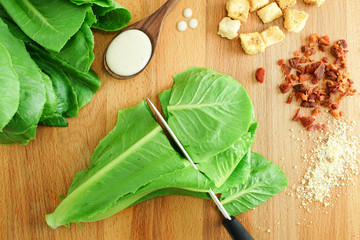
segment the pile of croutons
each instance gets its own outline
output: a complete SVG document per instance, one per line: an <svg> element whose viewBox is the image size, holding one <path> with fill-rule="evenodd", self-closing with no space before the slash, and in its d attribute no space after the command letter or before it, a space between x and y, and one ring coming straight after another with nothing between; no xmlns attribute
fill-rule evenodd
<svg viewBox="0 0 360 240"><path fill-rule="evenodd" d="M276 0L276 2L269 3L269 0L227 0L226 7L228 13L228 17L224 17L219 24L219 29L218 34L224 38L233 39L237 37L241 24L245 23L250 12L257 11L257 14L264 24L269 23L282 16L284 17L284 27L291 32L300 32L304 27L308 18L308 14L302 11L290 8L296 4L296 0ZM272 26L260 33L258 32L244 34L240 34L241 44L242 47L246 53L251 55L264 52L266 47L268 47L281 41L285 38L283 31L277 26ZM318 6L322 5L326 0L304 0L304 2L310 4Z"/></svg>

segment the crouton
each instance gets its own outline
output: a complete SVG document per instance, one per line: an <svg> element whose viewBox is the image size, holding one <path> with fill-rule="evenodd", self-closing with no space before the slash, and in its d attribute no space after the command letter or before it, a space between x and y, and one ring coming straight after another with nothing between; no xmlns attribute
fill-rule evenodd
<svg viewBox="0 0 360 240"><path fill-rule="evenodd" d="M324 0L304 0L305 3L314 5L319 7L320 6L326 1Z"/></svg>
<svg viewBox="0 0 360 240"><path fill-rule="evenodd" d="M219 25L219 29L218 34L222 37L230 39L230 40L236 38L238 35L238 33L237 33L241 25L240 21L238 20L232 20L232 19L228 17L224 17L220 22Z"/></svg>
<svg viewBox="0 0 360 240"><path fill-rule="evenodd" d="M265 51L265 45L264 41L261 36L258 32L253 32L255 33L241 34L240 33L241 45L242 47L247 54L251 55L263 52Z"/></svg>
<svg viewBox="0 0 360 240"><path fill-rule="evenodd" d="M286 9L284 13L284 26L288 31L297 33L301 31L304 27L308 18L308 14L305 12L294 9Z"/></svg>
<svg viewBox="0 0 360 240"><path fill-rule="evenodd" d="M269 3L269 0L249 0L250 4L250 12L253 12L263 7Z"/></svg>
<svg viewBox="0 0 360 240"><path fill-rule="evenodd" d="M257 11L257 15L259 16L263 23L268 23L282 16L282 12L278 5L274 2L272 3L271 3L261 9Z"/></svg>
<svg viewBox="0 0 360 240"><path fill-rule="evenodd" d="M228 0L226 4L226 8L228 13L228 16L234 19L241 21L241 23L242 23L246 22L249 13L250 5L248 1L249 0Z"/></svg>
<svg viewBox="0 0 360 240"><path fill-rule="evenodd" d="M285 37L285 36L281 29L277 26L272 26L260 33L261 36L265 43L265 46L268 47L272 45L282 41Z"/></svg>
<svg viewBox="0 0 360 240"><path fill-rule="evenodd" d="M285 9L293 6L296 4L296 0L276 0L276 1L281 9Z"/></svg>

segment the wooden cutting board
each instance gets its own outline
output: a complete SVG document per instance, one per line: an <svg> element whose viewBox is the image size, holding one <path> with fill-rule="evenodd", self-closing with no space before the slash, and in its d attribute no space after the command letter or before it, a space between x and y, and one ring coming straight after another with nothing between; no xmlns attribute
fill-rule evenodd
<svg viewBox="0 0 360 240"><path fill-rule="evenodd" d="M279 93L278 86L282 80L282 75L276 63L278 59L292 56L292 52L300 47L311 33L328 34L332 40L347 39L349 46L349 68L353 79L358 83L360 72L360 7L359 0L328 0L320 8L307 6L300 0L296 7L309 13L309 19L305 29L300 33L286 33L285 41L267 49L265 53L247 57L242 50L238 39L231 41L221 38L216 34L219 21L225 16L225 0L182 0L165 21L157 51L148 68L134 79L123 81L116 80L107 75L102 64L103 52L115 33L106 33L95 31L95 49L96 59L93 66L102 81L102 86L91 102L81 110L79 116L70 120L68 128L39 127L36 139L27 146L0 146L0 239L155 239L230 239L221 224L221 217L212 202L183 196L170 196L151 200L125 210L108 219L94 223L85 223L80 227L73 224L70 229L63 227L53 230L46 226L44 215L54 210L60 201L57 194L65 194L75 174L88 166L91 154L98 143L115 125L118 110L135 105L147 97L151 97L172 86L172 75L182 71L191 66L200 66L209 67L232 76L239 80L251 95L255 108L255 112L259 125L253 150L262 154L282 167L288 176L290 189L304 173L306 164L302 162L300 155L309 151L312 146L306 147L303 151L299 149L300 143L291 137L306 137L305 133L301 134L299 125L290 120L298 106L284 104L285 96ZM322 210L311 214L300 208L299 200L285 192L280 193L261 206L237 217L256 239L296 240L301 239L360 239L360 189L356 184L343 188L340 198L335 196L334 207L327 207L328 215ZM132 12L134 22L149 15L163 4L164 0L124 0L120 2ZM176 30L176 23L183 19L182 10L187 7L193 8L193 17L199 19L199 27L181 33ZM253 12L247 22L241 26L241 32L261 31L272 25L282 26L283 20L279 19L269 24L263 25ZM342 107L348 118L359 120L359 95L345 100ZM267 70L265 83L261 85L254 80L254 72L260 66Z"/></svg>

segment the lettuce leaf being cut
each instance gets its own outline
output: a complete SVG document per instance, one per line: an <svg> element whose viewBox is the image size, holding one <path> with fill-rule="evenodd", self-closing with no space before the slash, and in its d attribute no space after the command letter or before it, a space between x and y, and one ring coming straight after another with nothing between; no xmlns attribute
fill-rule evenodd
<svg viewBox="0 0 360 240"><path fill-rule="evenodd" d="M233 78L206 68L191 68L175 76L175 84L171 90L167 90L159 95L164 114L172 128L176 129L180 141L185 142L190 154L200 171L195 170L186 159L179 155L167 139L144 102L119 112L118 121L115 127L98 145L91 158L90 166L76 175L66 197L51 214L46 215L46 221L52 229L73 222L80 223L100 220L111 216L124 209L152 198L174 194L210 199L208 192L211 187L217 193L222 193L221 200L229 213L236 215L262 203L283 189L287 184L287 180L281 169L260 155L250 151L257 125L253 113L253 108L249 97L243 87Z"/></svg>

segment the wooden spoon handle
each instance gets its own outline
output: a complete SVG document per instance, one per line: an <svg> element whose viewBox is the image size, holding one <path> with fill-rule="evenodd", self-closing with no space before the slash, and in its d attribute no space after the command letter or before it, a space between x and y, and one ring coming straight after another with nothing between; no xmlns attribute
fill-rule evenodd
<svg viewBox="0 0 360 240"><path fill-rule="evenodd" d="M148 34L149 35L154 37L158 35L160 30L161 30L162 22L169 12L170 13L180 0L168 0L156 11L151 15L147 18L141 21L134 24L134 28L137 28L142 30Z"/></svg>

